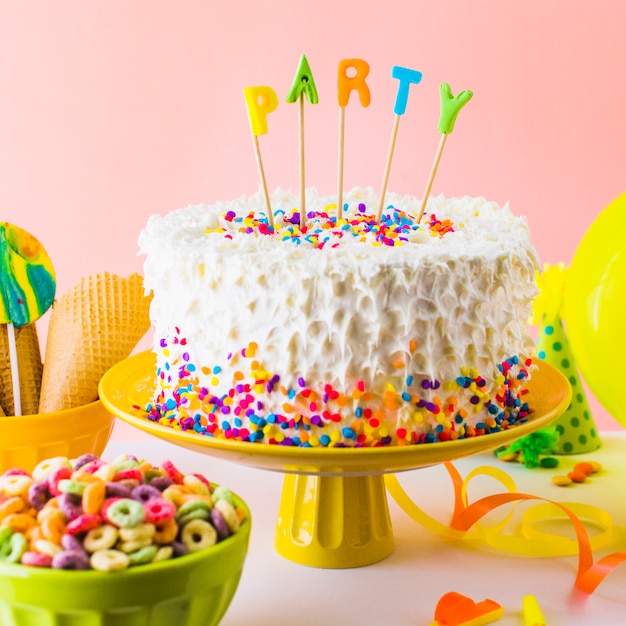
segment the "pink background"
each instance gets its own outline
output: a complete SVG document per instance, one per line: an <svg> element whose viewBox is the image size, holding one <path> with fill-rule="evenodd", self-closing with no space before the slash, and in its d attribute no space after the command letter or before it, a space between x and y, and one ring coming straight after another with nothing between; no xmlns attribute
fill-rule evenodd
<svg viewBox="0 0 626 626"><path fill-rule="evenodd" d="M421 196L438 142L439 82L450 82L454 93L469 87L476 95L461 114L445 150L432 193L451 195L484 195L528 217L534 242L544 262L569 262L582 235L606 204L625 190L626 94L624 87L626 48L626 5L612 0L463 0L359 2L352 0L317 0L308 4L291 0L244 1L68 0L61 2L0 2L0 219L16 223L40 239L55 262L59 294L73 286L81 276L104 271L123 273L142 270L135 241L148 216L202 201L210 202L257 191L257 177L242 87L267 83L277 90L282 104L269 118L270 133L260 138L269 187L298 187L296 106L283 103L302 53L307 54L320 95L320 105L306 108L307 184L327 194L336 191L336 72L339 59L359 56L370 62L371 107L362 109L353 95L346 116L345 186L380 186L390 132L397 83L390 75L392 65L402 65L423 71L422 84L412 87L406 115L402 118L389 184L391 190ZM592 400L596 425L601 429L618 425ZM47 320L38 323L43 344Z"/></svg>

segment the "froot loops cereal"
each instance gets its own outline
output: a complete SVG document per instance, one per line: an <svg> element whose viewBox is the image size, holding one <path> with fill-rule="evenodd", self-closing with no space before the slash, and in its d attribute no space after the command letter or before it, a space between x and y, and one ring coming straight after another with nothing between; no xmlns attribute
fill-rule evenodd
<svg viewBox="0 0 626 626"><path fill-rule="evenodd" d="M244 509L238 506L227 488L213 485L201 474L182 474L170 460L156 466L130 455L124 455L108 463L90 453L73 460L58 457L40 462L30 474L20 469L10 469L0 476L0 562L58 569L116 571L143 564L179 557L188 553L206 549L237 532L245 517Z"/></svg>

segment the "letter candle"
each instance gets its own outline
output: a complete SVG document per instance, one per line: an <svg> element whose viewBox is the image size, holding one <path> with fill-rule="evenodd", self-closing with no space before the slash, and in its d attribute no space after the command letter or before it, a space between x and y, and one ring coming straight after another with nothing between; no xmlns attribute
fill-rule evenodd
<svg viewBox="0 0 626 626"><path fill-rule="evenodd" d="M300 185L300 226L304 226L306 218L305 197L305 169L304 146L304 95L311 105L319 102L317 90L315 84L309 64L305 55L302 55L292 84L286 98L287 103L294 103L299 100L298 128L299 126L299 163Z"/></svg>
<svg viewBox="0 0 626 626"><path fill-rule="evenodd" d="M278 100L275 90L268 86L256 86L244 88L244 95L246 102L256 159L259 177L264 197L269 225L274 228L273 212L270 201L260 150L258 139L258 135L266 134L268 132L267 115L275 110L278 105Z"/></svg>
<svg viewBox="0 0 626 626"><path fill-rule="evenodd" d="M453 97L449 83L440 83L440 117L438 127L441 137L425 190L417 220L419 222L423 215L446 141L447 136L452 133L457 116L462 107L470 100L473 95L473 91L465 90Z"/></svg>
<svg viewBox="0 0 626 626"><path fill-rule="evenodd" d="M398 66L392 67L392 77L399 80L399 84L394 109L394 121L384 171L376 219L377 223L380 223L382 215L390 170L399 125L400 117L405 113L408 99L410 84L419 84L422 78L422 73L418 71Z"/></svg>
<svg viewBox="0 0 626 626"><path fill-rule="evenodd" d="M354 58L340 61L338 71L338 93L339 115L338 152L338 175L337 198L337 220L341 219L343 210L343 175L344 153L345 119L345 109L349 101L351 91L356 90L359 96L360 102L363 107L369 106L371 100L369 88L365 81L370 69L368 63L362 59ZM355 72L352 76L347 75L350 68Z"/></svg>

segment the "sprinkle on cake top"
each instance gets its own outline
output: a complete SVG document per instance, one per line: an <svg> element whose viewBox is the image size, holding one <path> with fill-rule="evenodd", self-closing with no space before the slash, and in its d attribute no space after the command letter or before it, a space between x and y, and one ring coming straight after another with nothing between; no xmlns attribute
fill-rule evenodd
<svg viewBox="0 0 626 626"><path fill-rule="evenodd" d="M422 223L418 223L415 217L395 207L391 207L378 224L374 215L366 213L366 203L359 203L356 211L351 215L337 219L334 205L327 205L323 211L311 211L307 213L307 222L301 226L299 213L296 208L291 212L279 209L274 216L275 223L272 227L264 214L255 215L252 211L245 216L240 216L232 209L223 214L223 218L228 222L238 227L238 232L255 236L269 236L274 235L282 241L289 241L299 246L304 240L317 249L321 249L330 242L331 247L338 247L340 239L352 237L362 242L370 242L374 245L398 246L414 238L416 233L428 233L434 236L443 237L446 233L455 231L450 219L439 220L434 213ZM232 238L232 234L227 229L220 227L212 232L223 232L226 238Z"/></svg>

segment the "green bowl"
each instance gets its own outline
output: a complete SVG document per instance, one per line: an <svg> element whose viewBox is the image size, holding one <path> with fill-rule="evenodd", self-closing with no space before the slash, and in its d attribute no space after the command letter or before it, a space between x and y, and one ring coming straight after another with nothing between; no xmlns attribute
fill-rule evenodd
<svg viewBox="0 0 626 626"><path fill-rule="evenodd" d="M236 503L244 508L247 516L237 533L208 549L158 563L134 566L121 572L69 571L0 563L0 625L5 626L212 626L219 623L226 611L237 589L247 552L251 526L250 511L241 499L235 496Z"/></svg>

